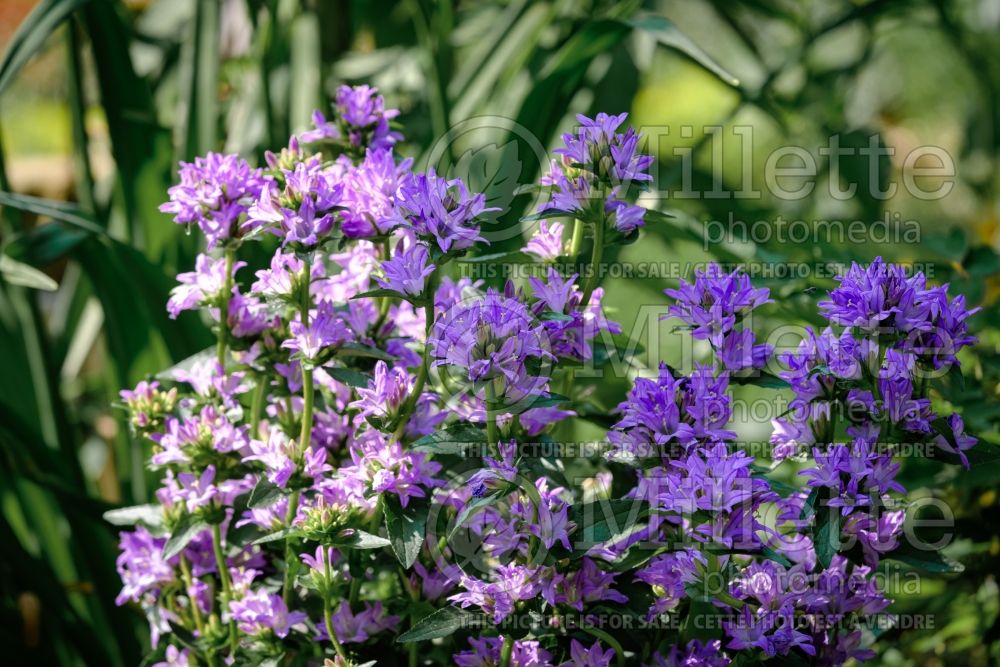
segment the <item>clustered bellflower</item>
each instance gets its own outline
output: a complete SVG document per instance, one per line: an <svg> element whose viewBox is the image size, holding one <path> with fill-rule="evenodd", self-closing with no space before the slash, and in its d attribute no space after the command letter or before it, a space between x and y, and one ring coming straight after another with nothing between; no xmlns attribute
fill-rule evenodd
<svg viewBox="0 0 1000 667"><path fill-rule="evenodd" d="M579 117L540 184L550 194L522 251L540 269L520 283L490 284L457 275L458 260L485 247L486 196L395 154L404 137L392 124L398 115L373 88L341 86L331 111L256 168L237 156L212 154L185 165L162 210L206 235L206 248L170 295L168 313L199 311L215 326L216 345L170 371L120 394L134 435L149 447L149 467L160 476L154 504L108 515L133 526L120 534L118 603L139 609L149 618L153 664L418 664L423 659L466 667L722 666L770 659L836 666L873 657L867 625L891 604L876 583L875 569L901 549L906 494L894 445L922 441L965 466L975 442L958 414L938 414L927 377L957 368L960 349L973 343L964 300L880 260L851 269L818 307L830 326L806 333L798 350L778 355L754 333L772 299L744 273L710 264L668 291L664 317L678 322L709 356L683 370L661 363L635 378L611 420L601 421L600 398L579 382L578 369L607 364L622 326L607 317L598 280L604 249L664 216L632 203L653 162L624 116ZM793 408L774 422L770 457L746 450L733 429L733 386L764 380L789 384ZM569 440L577 416L610 426L604 443L575 461L557 447ZM609 615L650 625L650 632L608 633L598 623ZM709 637L657 629L665 621L706 622ZM773 482L771 471L800 462L793 484ZM261 253L241 253L248 243L260 243Z"/></svg>

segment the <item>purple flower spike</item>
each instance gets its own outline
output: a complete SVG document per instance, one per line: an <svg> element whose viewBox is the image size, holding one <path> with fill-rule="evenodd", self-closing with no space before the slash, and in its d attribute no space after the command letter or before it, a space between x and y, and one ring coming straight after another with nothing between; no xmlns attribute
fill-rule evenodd
<svg viewBox="0 0 1000 667"><path fill-rule="evenodd" d="M458 179L448 180L440 178L432 168L428 173L413 174L401 185L397 200L399 213L420 237L432 237L442 252L466 250L478 241L485 241L480 232L478 218L484 213L495 210L486 208L484 194L471 195L464 182Z"/></svg>
<svg viewBox="0 0 1000 667"><path fill-rule="evenodd" d="M240 236L240 218L246 214L251 204L259 195L264 182L261 170L252 168L238 156L210 153L203 157L197 157L193 163L181 163L179 183L168 190L170 201L160 206L161 212L173 214L176 223L188 225L196 224L206 236L210 249Z"/></svg>

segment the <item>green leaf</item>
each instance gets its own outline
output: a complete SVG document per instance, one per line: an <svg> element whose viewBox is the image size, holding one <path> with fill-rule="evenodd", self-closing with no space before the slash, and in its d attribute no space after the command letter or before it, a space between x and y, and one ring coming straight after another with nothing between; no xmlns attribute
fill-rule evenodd
<svg viewBox="0 0 1000 667"><path fill-rule="evenodd" d="M24 65L43 48L49 35L80 6L85 4L90 0L43 0L23 21L12 38L0 64L0 92L4 91Z"/></svg>
<svg viewBox="0 0 1000 667"><path fill-rule="evenodd" d="M83 231L103 236L104 230L74 204L9 192L0 191L0 206L6 206L67 223ZM40 227L35 229L33 233L44 228Z"/></svg>
<svg viewBox="0 0 1000 667"><path fill-rule="evenodd" d="M819 498L819 486L810 491L803 504L802 505L802 510L799 514L799 520L807 522L812 521L812 519L816 514L816 502Z"/></svg>
<svg viewBox="0 0 1000 667"><path fill-rule="evenodd" d="M641 500L625 499L603 499L575 505L570 508L570 519L577 526L578 538L590 546L612 541L627 534L641 519L648 517L650 510L649 504Z"/></svg>
<svg viewBox="0 0 1000 667"><path fill-rule="evenodd" d="M24 233L13 237L4 249L4 253L17 260L36 267L46 267L70 255L76 247L90 236L90 232L69 229L61 224L44 224ZM1 198L8 193L0 193Z"/></svg>
<svg viewBox="0 0 1000 667"><path fill-rule="evenodd" d="M163 558L168 559L172 558L178 554L203 530L208 528L208 524L204 521L195 517L193 514L186 514L174 528L169 538L163 548Z"/></svg>
<svg viewBox="0 0 1000 667"><path fill-rule="evenodd" d="M367 388L372 378L367 374L353 369L342 367L324 367L324 371L334 379L348 386L358 388Z"/></svg>
<svg viewBox="0 0 1000 667"><path fill-rule="evenodd" d="M257 482L251 491L247 501L247 507L254 508L267 507L273 505L285 495L285 491L262 476Z"/></svg>
<svg viewBox="0 0 1000 667"><path fill-rule="evenodd" d="M789 387L789 383L783 379L767 372L759 371L753 375L741 376L731 376L731 380L734 384L743 385L749 385L774 389L785 389Z"/></svg>
<svg viewBox="0 0 1000 667"><path fill-rule="evenodd" d="M569 397L554 393L546 393L546 394L530 400L530 408L541 408L559 405L572 401Z"/></svg>
<svg viewBox="0 0 1000 667"><path fill-rule="evenodd" d="M385 361L394 361L395 357L377 348L359 343L350 342L342 345L337 354L338 356L349 357L353 357L372 358Z"/></svg>
<svg viewBox="0 0 1000 667"><path fill-rule="evenodd" d="M297 528L286 528L267 534L257 539L252 542L253 545L260 545L283 540L300 536L302 531Z"/></svg>
<svg viewBox="0 0 1000 667"><path fill-rule="evenodd" d="M411 499L406 508L402 507L396 495L386 493L383 497L383 509L386 520L386 526L392 549L405 569L409 569L418 557L424 540L429 508L427 499Z"/></svg>
<svg viewBox="0 0 1000 667"><path fill-rule="evenodd" d="M566 314L553 311L546 311L541 314L540 319L543 321L559 321L564 322L573 320L572 316Z"/></svg>
<svg viewBox="0 0 1000 667"><path fill-rule="evenodd" d="M652 35L659 43L678 52L687 57L728 84L735 87L740 85L739 79L718 64L706 53L679 30L675 24L665 17L654 15L647 15L624 21L625 24Z"/></svg>
<svg viewBox="0 0 1000 667"><path fill-rule="evenodd" d="M488 441L486 432L484 428L464 422L451 425L441 430L434 432L415 441L410 447L415 451L422 451L440 454L463 454L470 445L481 444L486 444Z"/></svg>
<svg viewBox="0 0 1000 667"><path fill-rule="evenodd" d="M380 297L397 298L410 300L412 297L388 288L377 288L363 292L350 298L354 299L371 298Z"/></svg>
<svg viewBox="0 0 1000 667"><path fill-rule="evenodd" d="M784 566L785 567L792 567L792 562L772 548L764 545L761 550L761 556L767 559L771 560Z"/></svg>
<svg viewBox="0 0 1000 667"><path fill-rule="evenodd" d="M17 261L5 254L0 254L0 274L7 283L47 291L55 291L58 287L58 283L43 272L31 266Z"/></svg>
<svg viewBox="0 0 1000 667"><path fill-rule="evenodd" d="M115 526L131 526L140 523L150 527L161 527L163 523L163 511L161 506L157 504L145 504L106 511L103 515L104 520Z"/></svg>
<svg viewBox="0 0 1000 667"><path fill-rule="evenodd" d="M544 209L546 210L523 216L519 219L523 222L531 222L555 218L573 218L577 217L578 213L574 212L555 209Z"/></svg>
<svg viewBox="0 0 1000 667"><path fill-rule="evenodd" d="M476 628L485 619L484 615L456 607L450 606L438 610L420 620L411 629L397 637L396 642L401 643L407 643L423 641L450 636L458 630Z"/></svg>
<svg viewBox="0 0 1000 667"><path fill-rule="evenodd" d="M815 546L818 561L824 568L829 567L840 546L840 522L841 516L839 508L825 505L818 509L818 522L816 527Z"/></svg>
<svg viewBox="0 0 1000 667"><path fill-rule="evenodd" d="M896 560L916 569L934 573L960 573L965 570L965 566L944 554L939 550L927 550L919 549L907 540L903 540L898 548L884 555L886 559Z"/></svg>
<svg viewBox="0 0 1000 667"><path fill-rule="evenodd" d="M339 548L370 549L376 549L390 546L390 541L386 539L359 529L349 529L352 531L347 535L334 539L330 545Z"/></svg>

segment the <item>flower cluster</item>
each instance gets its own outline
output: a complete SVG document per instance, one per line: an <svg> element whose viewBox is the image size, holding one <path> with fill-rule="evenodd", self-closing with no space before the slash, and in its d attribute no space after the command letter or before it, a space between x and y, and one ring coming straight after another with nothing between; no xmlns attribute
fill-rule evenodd
<svg viewBox="0 0 1000 667"><path fill-rule="evenodd" d="M456 277L457 260L487 245L480 228L487 201L460 180L416 172L393 152L404 137L389 124L398 114L369 86L339 88L330 121L317 111L315 125L256 170L236 156L211 155L186 165L163 210L205 232L207 248L169 297L168 312L201 311L215 324L216 346L121 395L134 436L150 447L149 466L161 476L155 504L111 512L109 520L136 525L121 534L118 568L123 586L116 602L142 608L151 622L152 664L417 664L421 659L464 667L748 664L772 657L831 666L872 657L866 623L891 603L876 585L875 568L901 550L905 495L892 443L923 442L965 465L975 442L958 415L938 416L928 378L950 373L960 349L972 343L964 301L878 260L870 268L853 267L819 307L831 326L805 335L798 351L779 355L755 337L753 315L772 300L743 273L711 264L669 291L665 318L678 319L711 357L682 370L663 364L637 376L612 418L578 371L611 363L621 326L607 318L597 280L604 250L662 215L629 203L631 184L647 181L652 158L639 153L640 137L618 116L580 117L542 183L553 193L521 255L537 258L541 270L522 283L486 284ZM770 461L745 451L732 424L735 385L783 383L794 393L791 411L775 421ZM556 445L572 437L577 417L610 427L602 450L573 460L528 445ZM613 634L600 628L609 618L624 619L641 631ZM581 269L559 271L565 257ZM240 252L246 242L265 252Z"/></svg>
<svg viewBox="0 0 1000 667"><path fill-rule="evenodd" d="M550 173L542 179L542 184L553 187L551 198L540 206L540 211L560 211L583 217L597 216L624 234L632 233L644 224L645 209L629 203L623 198L630 187L652 180L648 170L654 158L639 152L640 135L630 126L623 134L617 131L627 117L625 113L615 116L600 113L593 119L578 115L580 126L576 132L563 134L564 146L554 150L559 158L552 160Z"/></svg>

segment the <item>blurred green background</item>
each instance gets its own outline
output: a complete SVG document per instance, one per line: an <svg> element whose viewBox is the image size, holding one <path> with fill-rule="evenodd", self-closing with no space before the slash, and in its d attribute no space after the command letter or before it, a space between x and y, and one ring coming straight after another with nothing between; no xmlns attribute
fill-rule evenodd
<svg viewBox="0 0 1000 667"><path fill-rule="evenodd" d="M208 331L194 316L169 321L163 307L177 272L191 266L199 241L158 212L178 162L212 150L235 151L259 163L265 150L280 148L343 83L374 83L402 113L406 156L462 175L506 208L491 230L496 250L515 249L523 242L517 222L532 202L512 187L538 177L537 147L550 148L574 122L572 114L629 111L634 125L654 129L658 190L733 191L751 183L761 198L697 197L650 202L679 212L675 223L648 225L641 240L609 259L622 265L740 259L758 266L887 258L916 263L984 309L972 322L981 342L963 355L965 385L947 396L974 434L998 441L999 281L1000 1L717 0L609 3L578 0L478 2L299 0L1 0L0 8L0 221L0 348L5 367L0 377L0 641L7 663L138 665L148 640L145 618L135 609L114 607L116 534L100 517L107 508L146 501L152 492L142 445L131 440L115 402L118 391L208 346ZM908 459L903 480L916 497L937 496L955 509L960 538L945 550L965 565L963 573L922 574L919 591L898 592L894 612L931 614L933 628L882 633L879 662L889 665L995 664L1000 657L1000 520L997 463L962 470ZM860 220L866 224L896 215L917 225L920 240L800 243L733 239L705 248L702 229L709 221ZM670 278L610 278L605 302L627 331L644 326L645 363L681 360L680 337L657 319ZM955 161L958 173L948 196L925 202L900 187L887 200L868 195L870 186L902 181L904 156L922 144L940 147ZM763 169L772 150L783 145L802 146L818 159L817 186L808 197L790 201L768 194ZM833 285L827 274L761 281L778 295L760 328L815 322L816 289ZM858 185L858 194L844 202L828 196L829 160L817 152L836 134L846 146L878 145L895 149L871 170L863 159L839 164L839 185ZM629 382L624 374L601 381L593 399L600 410L615 406ZM767 420L735 424L748 440L767 440ZM753 150L741 151L740 132L753 132ZM580 426L577 436L600 437L599 429Z"/></svg>

